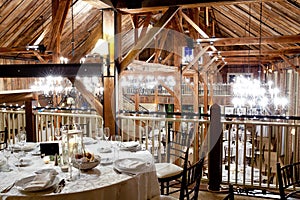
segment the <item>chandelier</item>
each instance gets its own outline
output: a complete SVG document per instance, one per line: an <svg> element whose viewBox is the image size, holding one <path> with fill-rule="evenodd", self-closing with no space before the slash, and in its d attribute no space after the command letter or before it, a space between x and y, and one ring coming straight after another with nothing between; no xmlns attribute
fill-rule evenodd
<svg viewBox="0 0 300 200"><path fill-rule="evenodd" d="M74 85L69 79L57 76L58 77L50 76L49 76L44 78L40 78L34 82L34 84L30 87L33 91L38 92L43 92L44 97L53 98L58 98L63 100L66 99L67 104L71 105L75 104L76 100L81 99L80 97L81 95ZM103 84L101 78L95 76L93 77L76 77L75 84L76 86L76 81L81 81L82 83L89 92L93 93L95 97L99 99L102 102L104 90ZM57 103L59 107L62 102L58 103Z"/></svg>
<svg viewBox="0 0 300 200"><path fill-rule="evenodd" d="M270 81L266 84L262 84L259 80L247 78L242 76L238 76L232 86L233 97L232 102L235 108L246 108L248 114L263 114L267 115L276 114L285 114L288 101L286 97L281 94L279 89L275 87L272 81Z"/></svg>
<svg viewBox="0 0 300 200"><path fill-rule="evenodd" d="M174 76L159 76L149 75L145 75L139 74L141 75L125 75L121 77L120 81L120 85L123 87L132 88L135 92L136 93L140 93L144 91L145 89L147 90L151 90L163 84L168 87L172 89L176 84L176 80L175 80Z"/></svg>

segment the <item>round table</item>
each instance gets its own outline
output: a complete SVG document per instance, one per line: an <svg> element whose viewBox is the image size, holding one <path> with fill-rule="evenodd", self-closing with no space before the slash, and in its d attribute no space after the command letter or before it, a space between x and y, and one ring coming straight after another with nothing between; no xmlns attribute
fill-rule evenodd
<svg viewBox="0 0 300 200"><path fill-rule="evenodd" d="M99 148L109 148L112 146L111 142L101 141L94 141L96 142L85 145L86 150L102 157L102 159L118 157L119 158L139 158L148 163L150 163L146 170L136 175L120 174L114 171L113 164L104 165L100 164L92 170L81 172L82 176L72 181L66 181L66 184L60 194L53 193L53 189L37 192L23 192L14 187L8 193L1 193L0 196L4 199L62 199L66 200L71 199L93 199L97 200L106 199L150 199L158 195L159 195L159 185L157 179L153 157L149 151L139 151L135 152L125 151L121 151L117 154L113 151L109 153L99 153ZM43 158L31 154L37 150L32 151L27 153L25 158L32 161L29 166L19 168L12 165L16 160L12 154L10 161L13 170L9 172L0 172L0 190L2 190L9 185L19 179L33 175L35 170L47 168L54 168L59 174L56 176L60 179L68 179L70 173L66 172L62 172L59 166L54 166L54 162L50 162L49 164L45 164ZM77 176L79 170L73 167L72 167L73 177Z"/></svg>

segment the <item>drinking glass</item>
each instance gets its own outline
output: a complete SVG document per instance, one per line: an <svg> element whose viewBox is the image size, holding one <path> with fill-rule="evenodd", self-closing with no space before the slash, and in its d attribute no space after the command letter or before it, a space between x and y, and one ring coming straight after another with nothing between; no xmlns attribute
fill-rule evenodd
<svg viewBox="0 0 300 200"><path fill-rule="evenodd" d="M18 144L20 147L21 151L23 151L23 147L25 146L26 142L26 131L20 131L20 133L18 135Z"/></svg>
<svg viewBox="0 0 300 200"><path fill-rule="evenodd" d="M113 145L112 145L114 152L114 160L120 159L119 158L119 153L121 145L122 139L123 138L119 135L115 135Z"/></svg>
<svg viewBox="0 0 300 200"><path fill-rule="evenodd" d="M5 166L2 167L2 171L6 172L10 171L9 158L11 154L11 151L10 146L6 146L8 147L4 149L3 153L5 158L6 158L6 162Z"/></svg>
<svg viewBox="0 0 300 200"><path fill-rule="evenodd" d="M107 142L110 136L110 131L109 127L105 127L104 130L104 137Z"/></svg>
<svg viewBox="0 0 300 200"><path fill-rule="evenodd" d="M103 140L104 134L103 133L103 129L99 128L96 128L96 130L95 137L98 142L101 142L99 141Z"/></svg>
<svg viewBox="0 0 300 200"><path fill-rule="evenodd" d="M55 131L55 136L56 140L61 140L62 134L61 136L61 132L59 128L56 128Z"/></svg>

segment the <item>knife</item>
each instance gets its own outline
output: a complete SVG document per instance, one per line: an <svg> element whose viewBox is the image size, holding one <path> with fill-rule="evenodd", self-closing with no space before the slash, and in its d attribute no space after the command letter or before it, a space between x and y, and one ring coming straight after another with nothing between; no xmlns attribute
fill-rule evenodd
<svg viewBox="0 0 300 200"><path fill-rule="evenodd" d="M63 178L58 184L54 191L54 193L60 193L63 189L65 185L65 181Z"/></svg>
<svg viewBox="0 0 300 200"><path fill-rule="evenodd" d="M1 193L6 193L10 191L13 187L15 184L15 182L13 183L1 191Z"/></svg>

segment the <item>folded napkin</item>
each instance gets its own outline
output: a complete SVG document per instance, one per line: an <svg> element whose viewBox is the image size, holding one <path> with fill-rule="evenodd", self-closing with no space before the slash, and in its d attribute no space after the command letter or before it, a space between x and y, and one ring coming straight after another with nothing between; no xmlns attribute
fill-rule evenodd
<svg viewBox="0 0 300 200"><path fill-rule="evenodd" d="M137 160L124 159L124 160L121 161L123 162L118 163L118 167L122 169L122 168L125 169L139 169L141 167L145 166L145 162Z"/></svg>
<svg viewBox="0 0 300 200"><path fill-rule="evenodd" d="M46 172L48 173L36 174L32 181L31 181L24 186L24 190L27 191L35 191L43 189L48 186L48 185L52 180L53 182L53 177L52 173L50 173Z"/></svg>

